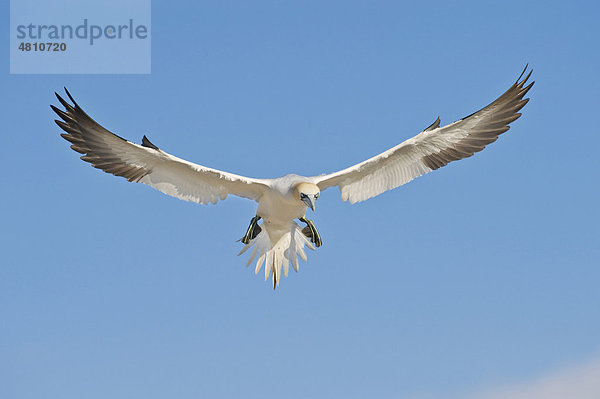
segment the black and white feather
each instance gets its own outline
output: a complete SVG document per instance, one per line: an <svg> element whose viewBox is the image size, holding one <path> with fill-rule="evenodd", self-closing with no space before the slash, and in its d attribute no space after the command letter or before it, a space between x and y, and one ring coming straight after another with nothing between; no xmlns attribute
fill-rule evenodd
<svg viewBox="0 0 600 399"><path fill-rule="evenodd" d="M439 118L421 133L386 151L361 163L334 173L315 177L315 182L321 191L332 186L338 186L343 200L352 203L360 202L407 183L415 178L444 166L450 162L469 157L497 139L499 135L509 130L509 124L522 116L518 111L526 105L529 99L524 97L534 84L525 85L532 72L522 79L525 69L518 80L499 98L484 108L454 123L441 127Z"/></svg>
<svg viewBox="0 0 600 399"><path fill-rule="evenodd" d="M166 153L153 144L144 136L141 145L130 142L112 133L97 123L82 110L65 88L65 90L73 105L64 100L60 95L56 95L61 104L65 107L65 112L51 105L51 108L63 119L54 121L66 132L60 135L71 143L71 148L82 154L81 159L106 172L123 177L132 182L139 182L149 185L162 192L177 198L202 204L215 203L220 199L225 199L229 193L258 201L263 192L268 188L263 180L244 177L195 164Z"/></svg>

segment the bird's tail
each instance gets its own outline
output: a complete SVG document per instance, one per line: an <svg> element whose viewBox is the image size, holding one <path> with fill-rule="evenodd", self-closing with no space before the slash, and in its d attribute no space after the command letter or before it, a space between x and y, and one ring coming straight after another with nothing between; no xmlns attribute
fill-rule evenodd
<svg viewBox="0 0 600 399"><path fill-rule="evenodd" d="M262 223L260 233L246 245L240 252L238 256L252 248L251 254L246 264L247 268L254 260L258 256L255 269L255 274L258 274L264 263L265 267L265 282L272 274L273 290L279 285L282 269L285 277L288 276L290 262L297 273L299 269L299 265L298 256L305 262L307 258L304 248L304 246L314 251L315 247L303 233L301 227L293 221L290 226L280 227L266 223Z"/></svg>

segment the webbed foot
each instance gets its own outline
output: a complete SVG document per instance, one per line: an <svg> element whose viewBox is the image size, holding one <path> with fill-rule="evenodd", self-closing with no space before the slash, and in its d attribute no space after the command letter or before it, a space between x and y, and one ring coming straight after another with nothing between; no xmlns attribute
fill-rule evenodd
<svg viewBox="0 0 600 399"><path fill-rule="evenodd" d="M262 229L261 228L258 224L258 221L262 218L258 216L254 216L251 220L250 224L245 235L244 236L240 241L245 244L249 244L250 241L258 236Z"/></svg>
<svg viewBox="0 0 600 399"><path fill-rule="evenodd" d="M314 224L311 220L304 217L302 217L298 219L300 220L300 221L307 224L307 225L302 231L303 234L310 239L311 242L315 244L316 247L320 247L322 244L322 240Z"/></svg>

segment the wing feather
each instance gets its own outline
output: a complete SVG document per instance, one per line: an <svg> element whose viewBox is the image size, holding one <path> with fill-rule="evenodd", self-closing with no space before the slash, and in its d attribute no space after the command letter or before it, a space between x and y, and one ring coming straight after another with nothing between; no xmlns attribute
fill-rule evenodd
<svg viewBox="0 0 600 399"><path fill-rule="evenodd" d="M230 194L258 201L263 193L269 186L268 179L253 179L213 169L186 161L162 151L144 136L141 145L130 142L104 128L85 113L65 88L65 90L73 106L60 96L56 94L65 111L51 105L52 108L62 120L55 121L58 126L65 131L61 136L72 144L70 148L82 154L81 159L106 172L125 178L129 181L147 184L164 193L183 200L196 202L201 204L214 203Z"/></svg>
<svg viewBox="0 0 600 399"><path fill-rule="evenodd" d="M454 123L441 127L439 118L421 133L382 153L359 164L331 174L314 177L313 180L321 190L338 185L343 200L353 203L360 202L407 183L415 178L444 166L453 161L469 157L497 139L499 135L509 130L509 124L522 116L519 112L530 99L524 97L534 84L525 85L531 75L532 71L521 80L527 68L527 66L515 83L500 97L484 108Z"/></svg>

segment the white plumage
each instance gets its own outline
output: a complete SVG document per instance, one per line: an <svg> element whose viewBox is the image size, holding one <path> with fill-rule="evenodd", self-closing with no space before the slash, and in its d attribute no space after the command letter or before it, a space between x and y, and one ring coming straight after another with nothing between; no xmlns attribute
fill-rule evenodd
<svg viewBox="0 0 600 399"><path fill-rule="evenodd" d="M304 217L308 207L313 209L321 191L336 186L340 188L342 200L354 203L366 200L403 184L456 160L468 157L481 150L509 128L509 124L521 116L518 111L529 101L523 98L534 83L524 86L532 72L523 79L519 78L502 96L481 110L451 124L441 127L439 118L424 131L387 151L358 164L334 173L310 177L290 175L274 179L254 179L225 172L192 163L169 154L159 149L144 136L141 145L130 142L106 130L87 115L67 92L73 106L56 94L66 111L50 106L63 119L55 121L65 132L61 136L72 143L71 148L83 155L81 159L106 172L148 185L168 195L202 204L215 203L231 194L258 201L256 215L242 241L246 244L239 255L252 248L247 266L257 259L255 270L257 274L265 265L265 280L272 274L273 287L277 287L282 272L287 277L290 263L298 271L298 257L306 261L305 247L312 249L321 245L321 239L313 223ZM295 218L307 224L305 228L298 226Z"/></svg>

